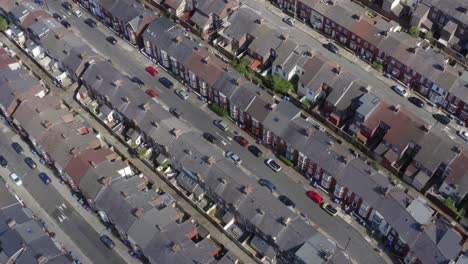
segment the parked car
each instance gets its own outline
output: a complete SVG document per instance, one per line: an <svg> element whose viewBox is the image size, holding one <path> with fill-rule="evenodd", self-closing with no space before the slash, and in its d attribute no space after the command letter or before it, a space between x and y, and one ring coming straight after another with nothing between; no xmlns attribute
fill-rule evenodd
<svg viewBox="0 0 468 264"><path fill-rule="evenodd" d="M182 113L179 109L175 108L170 108L169 111L171 113L176 117L179 118L182 116Z"/></svg>
<svg viewBox="0 0 468 264"><path fill-rule="evenodd" d="M150 75L155 76L159 73L158 72L155 68L151 66L147 66L145 69Z"/></svg>
<svg viewBox="0 0 468 264"><path fill-rule="evenodd" d="M296 22L296 20L290 17L286 17L288 18L283 18L283 21L287 24L291 26L294 26Z"/></svg>
<svg viewBox="0 0 468 264"><path fill-rule="evenodd" d="M392 90L396 91L395 92L401 96L406 97L407 97L409 93L408 92L406 89L399 85L394 85L393 87L392 85Z"/></svg>
<svg viewBox="0 0 468 264"><path fill-rule="evenodd" d="M242 161L238 155L231 151L227 151L225 154L225 156L233 160L236 165L240 165L242 162Z"/></svg>
<svg viewBox="0 0 468 264"><path fill-rule="evenodd" d="M338 210L334 207L328 203L322 203L321 207L328 213L333 216L336 216L338 214Z"/></svg>
<svg viewBox="0 0 468 264"><path fill-rule="evenodd" d="M51 183L51 180L47 174L43 172L42 172L38 174L39 177L43 183L47 185Z"/></svg>
<svg viewBox="0 0 468 264"><path fill-rule="evenodd" d="M457 131L457 133L460 137L466 141L468 141L468 132L464 131Z"/></svg>
<svg viewBox="0 0 468 264"><path fill-rule="evenodd" d="M73 10L72 12L75 16L79 18L80 16L81 18L82 14L80 10Z"/></svg>
<svg viewBox="0 0 468 264"><path fill-rule="evenodd" d="M448 125L450 122L450 118L445 115L439 114L433 114L433 117L439 122L444 125Z"/></svg>
<svg viewBox="0 0 468 264"><path fill-rule="evenodd" d="M213 122L215 126L216 126L222 130L224 131L228 131L229 129L229 127L227 123L222 120L216 120Z"/></svg>
<svg viewBox="0 0 468 264"><path fill-rule="evenodd" d="M169 89L173 88L173 84L170 80L165 77L161 77L160 79L159 77L159 82L164 86Z"/></svg>
<svg viewBox="0 0 468 264"><path fill-rule="evenodd" d="M55 19L60 21L61 19L62 21L62 16L61 16L57 13L53 13L53 18L55 18Z"/></svg>
<svg viewBox="0 0 468 264"><path fill-rule="evenodd" d="M0 154L0 164L2 167L6 167L8 164L7 160L2 156Z"/></svg>
<svg viewBox="0 0 468 264"><path fill-rule="evenodd" d="M114 248L115 246L115 245L111 238L106 235L102 235L100 238L100 239L103 244L110 249Z"/></svg>
<svg viewBox="0 0 468 264"><path fill-rule="evenodd" d="M88 18L83 21L89 26L93 28L96 28L97 26L97 25L96 21L92 20L94 19Z"/></svg>
<svg viewBox="0 0 468 264"><path fill-rule="evenodd" d="M236 142L238 142L241 146L246 147L249 143L247 139L242 136L235 136L234 138Z"/></svg>
<svg viewBox="0 0 468 264"><path fill-rule="evenodd" d="M276 190L276 186L270 181L266 179L261 179L257 182L259 182L259 184L267 188L272 192Z"/></svg>
<svg viewBox="0 0 468 264"><path fill-rule="evenodd" d="M293 207L295 207L295 203L287 197L283 195L280 195L278 198L283 204L289 207L295 208Z"/></svg>
<svg viewBox="0 0 468 264"><path fill-rule="evenodd" d="M324 201L322 197L317 193L313 191L308 191L307 194L308 197L320 205L324 203Z"/></svg>
<svg viewBox="0 0 468 264"><path fill-rule="evenodd" d="M12 172L9 176L13 182L16 182L14 183L18 186L21 186L23 184L22 181L17 174L13 173Z"/></svg>
<svg viewBox="0 0 468 264"><path fill-rule="evenodd" d="M203 137L208 141L211 143L215 143L217 140L217 138L213 135L211 133L205 132L204 134L203 132Z"/></svg>
<svg viewBox="0 0 468 264"><path fill-rule="evenodd" d="M13 142L12 144L12 148L19 154L23 154L24 152L24 151L20 144L16 142Z"/></svg>
<svg viewBox="0 0 468 264"><path fill-rule="evenodd" d="M24 160L27 165L32 169L34 169L38 166L37 165L32 158L28 157L27 156Z"/></svg>
<svg viewBox="0 0 468 264"><path fill-rule="evenodd" d="M281 166L274 160L272 159L268 159L266 162L266 163L270 168L276 172L279 172L281 170Z"/></svg>
<svg viewBox="0 0 468 264"><path fill-rule="evenodd" d="M333 53L337 54L339 51L338 47L332 43L327 43L323 45L324 47Z"/></svg>
<svg viewBox="0 0 468 264"><path fill-rule="evenodd" d="M188 99L188 97L189 97L187 92L181 89L177 89L173 91L176 92L174 93L180 97L180 98L184 100Z"/></svg>
<svg viewBox="0 0 468 264"><path fill-rule="evenodd" d="M144 92L152 98L159 98L159 94L154 90L152 89L148 89Z"/></svg>
<svg viewBox="0 0 468 264"><path fill-rule="evenodd" d="M408 100L413 104L420 108L423 108L425 104L424 104L423 100L420 99L416 97L409 97Z"/></svg>
<svg viewBox="0 0 468 264"><path fill-rule="evenodd" d="M143 86L144 85L146 84L139 78L137 77L132 77L132 79L131 80L136 83Z"/></svg>
<svg viewBox="0 0 468 264"><path fill-rule="evenodd" d="M105 38L107 39L106 40L110 43L114 45L117 44L117 38L116 40L113 36L109 36Z"/></svg>
<svg viewBox="0 0 468 264"><path fill-rule="evenodd" d="M67 10L71 10L72 9L72 5L68 2L64 2L61 4L63 5L61 6Z"/></svg>
<svg viewBox="0 0 468 264"><path fill-rule="evenodd" d="M263 154L262 152L258 147L254 145L250 145L248 148L248 149L254 156L259 157Z"/></svg>
<svg viewBox="0 0 468 264"><path fill-rule="evenodd" d="M63 19L60 23L66 28L70 28L71 26L71 25L68 21L64 20Z"/></svg>

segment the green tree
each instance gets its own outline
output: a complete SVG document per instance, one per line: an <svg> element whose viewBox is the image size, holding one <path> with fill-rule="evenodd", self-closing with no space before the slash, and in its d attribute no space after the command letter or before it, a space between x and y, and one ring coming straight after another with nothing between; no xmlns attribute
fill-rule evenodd
<svg viewBox="0 0 468 264"><path fill-rule="evenodd" d="M409 29L408 33L412 36L416 38L419 37L419 32L420 34L419 28L415 26L413 26Z"/></svg>
<svg viewBox="0 0 468 264"><path fill-rule="evenodd" d="M2 32L8 29L8 20L6 18L2 17L0 17L0 31Z"/></svg>
<svg viewBox="0 0 468 264"><path fill-rule="evenodd" d="M272 89L276 92L284 94L286 94L293 89L293 87L292 83L286 80L282 79L280 75L276 74L274 76L273 74L271 85L272 83Z"/></svg>

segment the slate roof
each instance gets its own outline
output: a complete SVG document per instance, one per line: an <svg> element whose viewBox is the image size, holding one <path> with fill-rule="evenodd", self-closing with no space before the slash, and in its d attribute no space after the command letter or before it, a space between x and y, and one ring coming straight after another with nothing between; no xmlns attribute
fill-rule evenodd
<svg viewBox="0 0 468 264"><path fill-rule="evenodd" d="M331 255L336 251L337 246L335 242L327 238L323 234L317 233L303 244L295 254L297 258L301 260L305 264L321 264L326 262L324 258L324 252L330 253Z"/></svg>
<svg viewBox="0 0 468 264"><path fill-rule="evenodd" d="M247 34L254 35L254 33L259 26L259 25L256 21L262 18L249 8L244 7L244 8L240 7L237 11L233 13L228 17L229 25L223 32L223 36L226 36L235 40L239 42L244 35Z"/></svg>
<svg viewBox="0 0 468 264"><path fill-rule="evenodd" d="M465 149L461 154L457 156L454 160L449 166L452 170L445 180L446 183L455 185L458 192L462 195L466 194L468 191L468 153Z"/></svg>
<svg viewBox="0 0 468 264"><path fill-rule="evenodd" d="M250 51L261 56L269 55L271 51L276 51L280 47L283 42L282 36L280 32L273 29L266 25L262 24L251 34L254 36L254 40L252 42L249 46Z"/></svg>

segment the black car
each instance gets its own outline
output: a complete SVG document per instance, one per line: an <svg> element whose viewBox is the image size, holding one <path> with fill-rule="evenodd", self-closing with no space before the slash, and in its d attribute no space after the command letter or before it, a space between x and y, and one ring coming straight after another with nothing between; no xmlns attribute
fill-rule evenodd
<svg viewBox="0 0 468 264"><path fill-rule="evenodd" d="M283 195L280 195L278 198L283 204L289 207L295 207L295 206L294 202L287 197Z"/></svg>
<svg viewBox="0 0 468 264"><path fill-rule="evenodd" d="M213 135L211 133L205 132L204 134L203 132L203 137L208 141L211 143L215 143L217 140L217 138Z"/></svg>
<svg viewBox="0 0 468 264"><path fill-rule="evenodd" d="M182 112L176 108L170 108L169 111L171 113L176 117L179 118L182 116Z"/></svg>
<svg viewBox="0 0 468 264"><path fill-rule="evenodd" d="M58 15L60 14L54 13L53 14L53 18L55 18L55 19L60 21L61 19L62 21L62 16Z"/></svg>
<svg viewBox="0 0 468 264"><path fill-rule="evenodd" d="M276 186L270 181L266 179L261 179L257 182L259 182L259 184L267 188L272 192L276 190Z"/></svg>
<svg viewBox="0 0 468 264"><path fill-rule="evenodd" d="M97 25L96 21L92 20L94 19L88 18L83 21L89 26L93 28L96 28L97 26Z"/></svg>
<svg viewBox="0 0 468 264"><path fill-rule="evenodd" d="M0 164L2 167L6 167L8 164L7 160L2 156L0 154Z"/></svg>
<svg viewBox="0 0 468 264"><path fill-rule="evenodd" d="M423 100L420 99L416 97L409 97L408 100L415 105L420 108L423 108L425 104L424 104Z"/></svg>
<svg viewBox="0 0 468 264"><path fill-rule="evenodd" d="M66 9L67 10L71 10L72 9L72 5L71 4L67 2L63 2L62 5L62 7Z"/></svg>
<svg viewBox="0 0 468 264"><path fill-rule="evenodd" d="M173 88L173 84L170 80L165 77L161 77L160 79L159 77L159 82L165 86L165 87L169 89Z"/></svg>
<svg viewBox="0 0 468 264"><path fill-rule="evenodd" d="M60 23L66 28L70 28L71 26L71 25L68 21L64 20L63 19Z"/></svg>
<svg viewBox="0 0 468 264"><path fill-rule="evenodd" d="M328 44L324 44L323 46L330 51L336 54L337 52L338 54L339 50L337 46L332 43L326 43Z"/></svg>
<svg viewBox="0 0 468 264"><path fill-rule="evenodd" d="M136 83L140 85L145 85L145 84L141 79L137 77L133 77L131 80Z"/></svg>
<svg viewBox="0 0 468 264"><path fill-rule="evenodd" d="M445 115L439 114L433 114L433 117L439 122L444 125L448 125L450 122L450 118Z"/></svg>
<svg viewBox="0 0 468 264"><path fill-rule="evenodd" d="M259 157L263 154L262 152L258 147L254 145L250 145L248 148L248 149L254 156Z"/></svg>
<svg viewBox="0 0 468 264"><path fill-rule="evenodd" d="M114 45L118 42L117 41L113 36L108 36L106 39L108 42Z"/></svg>
<svg viewBox="0 0 468 264"><path fill-rule="evenodd" d="M19 143L15 142L12 143L12 147L18 154L22 154L24 151L22 147L21 147Z"/></svg>
<svg viewBox="0 0 468 264"><path fill-rule="evenodd" d="M28 157L27 156L24 160L27 165L32 169L34 169L38 166L37 165L32 158Z"/></svg>

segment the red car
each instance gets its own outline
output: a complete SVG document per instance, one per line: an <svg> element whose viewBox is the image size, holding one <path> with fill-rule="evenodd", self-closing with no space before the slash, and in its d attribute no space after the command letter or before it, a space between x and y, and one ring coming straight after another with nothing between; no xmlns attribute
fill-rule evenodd
<svg viewBox="0 0 468 264"><path fill-rule="evenodd" d="M154 98L159 98L159 94L155 91L151 89L148 89L144 92L147 94L151 97Z"/></svg>
<svg viewBox="0 0 468 264"><path fill-rule="evenodd" d="M154 67L150 66L148 66L147 68L146 66L146 71L153 76L155 76L159 73L158 72Z"/></svg>
<svg viewBox="0 0 468 264"><path fill-rule="evenodd" d="M249 143L247 139L241 136L236 136L235 139L241 146L246 147Z"/></svg>
<svg viewBox="0 0 468 264"><path fill-rule="evenodd" d="M320 205L324 203L324 201L322 197L320 195L313 191L308 191L307 194L308 197Z"/></svg>

